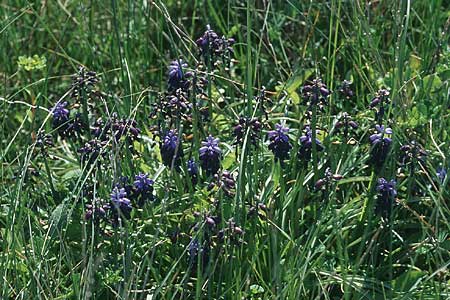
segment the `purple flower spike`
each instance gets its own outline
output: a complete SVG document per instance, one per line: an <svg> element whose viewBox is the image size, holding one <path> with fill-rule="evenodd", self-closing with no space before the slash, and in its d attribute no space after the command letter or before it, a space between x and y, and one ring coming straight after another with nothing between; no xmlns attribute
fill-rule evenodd
<svg viewBox="0 0 450 300"><path fill-rule="evenodd" d="M313 140L312 137L312 131L309 126L306 126L305 131L305 135L301 136L300 139L300 146L298 152L298 157L306 162L307 162L311 159L312 153ZM316 150L321 152L324 148L321 143L319 139L315 138Z"/></svg>
<svg viewBox="0 0 450 300"><path fill-rule="evenodd" d="M68 102L59 102L58 101L52 110L53 118L58 121L61 122L67 121L69 117L69 111L66 107L68 104Z"/></svg>
<svg viewBox="0 0 450 300"><path fill-rule="evenodd" d="M388 144L392 143L392 139L388 137L383 136L386 135L391 135L393 132L391 128L387 127L386 128L382 125L378 125L378 123L375 127L378 133L372 134L369 138L372 144L373 145L378 144L378 143L383 141Z"/></svg>
<svg viewBox="0 0 450 300"><path fill-rule="evenodd" d="M393 198L397 195L396 185L396 181L394 180L387 181L385 178L379 178L378 181L377 189L378 191L379 192L385 196L392 199Z"/></svg>
<svg viewBox="0 0 450 300"><path fill-rule="evenodd" d="M130 218L130 214L132 209L131 201L127 198L127 194L124 188L121 188L115 187L112 192L111 195L111 199L112 207L114 208L113 213L114 220L113 221L114 224L117 224L121 214L126 218Z"/></svg>
<svg viewBox="0 0 450 300"><path fill-rule="evenodd" d="M276 160L280 160L282 161L288 158L290 149L293 147L289 142L289 138L287 134L289 132L289 128L285 127L281 124L276 124L274 130L268 132L268 137L270 141L269 148L274 154Z"/></svg>
<svg viewBox="0 0 450 300"><path fill-rule="evenodd" d="M393 133L392 129L388 127L385 128L383 125L376 125L375 127L378 133L372 134L369 138L372 145L371 156L371 160L374 165L378 167L383 165L388 155L390 147L392 143L392 139L384 135L389 135Z"/></svg>
<svg viewBox="0 0 450 300"><path fill-rule="evenodd" d="M216 174L220 167L221 149L219 148L219 144L220 140L217 138L212 137L214 136L209 135L206 140L202 142L202 146L199 150L199 157L201 161L201 166L205 171L207 175L211 175Z"/></svg>
<svg viewBox="0 0 450 300"><path fill-rule="evenodd" d="M112 192L111 195L111 199L113 203L114 204L119 207L122 206L129 206L130 204L130 200L126 198L127 196L127 194L124 188L121 188L115 187Z"/></svg>
<svg viewBox="0 0 450 300"><path fill-rule="evenodd" d="M172 167L172 163L175 168L179 168L180 164L181 157L183 154L181 144L179 141L177 133L175 130L169 130L163 138L160 144L160 151L163 162L167 167Z"/></svg>
<svg viewBox="0 0 450 300"><path fill-rule="evenodd" d="M197 182L198 172L198 167L195 161L192 158L187 161L187 171L190 177L191 177L191 181L194 186Z"/></svg>
<svg viewBox="0 0 450 300"><path fill-rule="evenodd" d="M169 89L174 90L187 87L188 83L185 79L191 76L192 76L192 72L185 71L183 70L188 68L188 64L186 63L181 59L177 60L175 60L170 63L169 67L169 71L168 73L169 77L168 81Z"/></svg>
<svg viewBox="0 0 450 300"><path fill-rule="evenodd" d="M396 181L394 180L387 181L385 178L378 178L378 184L376 188L378 192L378 200L376 210L385 217L389 217L392 207L393 201L397 194L396 185Z"/></svg>
<svg viewBox="0 0 450 300"><path fill-rule="evenodd" d="M148 177L150 175L141 173L135 176L134 186L137 192L140 193L145 193L149 191L149 190L153 190L153 187L154 181Z"/></svg>

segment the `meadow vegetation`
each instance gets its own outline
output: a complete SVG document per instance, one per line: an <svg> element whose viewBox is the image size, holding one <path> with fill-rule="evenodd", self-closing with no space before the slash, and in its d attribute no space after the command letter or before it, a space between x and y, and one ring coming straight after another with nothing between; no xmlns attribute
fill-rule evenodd
<svg viewBox="0 0 450 300"><path fill-rule="evenodd" d="M450 182L449 178L450 116L450 2L443 0L390 1L335 0L321 1L270 0L44 1L6 0L0 2L0 299L424 299L450 299Z"/></svg>

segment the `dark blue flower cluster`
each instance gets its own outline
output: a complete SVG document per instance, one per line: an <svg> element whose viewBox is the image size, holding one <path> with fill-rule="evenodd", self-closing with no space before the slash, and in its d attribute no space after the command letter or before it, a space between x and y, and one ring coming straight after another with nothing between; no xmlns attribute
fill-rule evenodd
<svg viewBox="0 0 450 300"><path fill-rule="evenodd" d="M389 90L385 89L380 89L376 94L374 98L370 101L369 107L375 111L375 118L378 124L382 124L385 114L389 104L390 104L390 100L389 96L390 94Z"/></svg>
<svg viewBox="0 0 450 300"><path fill-rule="evenodd" d="M344 177L342 175L338 174L334 174L332 173L330 168L328 167L325 171L325 176L317 181L316 181L315 185L315 189L318 190L322 189L328 186L333 182L335 182L340 180Z"/></svg>
<svg viewBox="0 0 450 300"><path fill-rule="evenodd" d="M303 161L307 162L311 159L313 146L313 140L312 131L310 127L306 126L304 135L300 137L300 147L299 145L298 155L299 159L303 160ZM316 151L320 152L324 150L324 148L322 144L319 139L316 138L314 142L315 142L316 146Z"/></svg>
<svg viewBox="0 0 450 300"><path fill-rule="evenodd" d="M378 125L375 126L376 132L369 137L372 146L371 155L371 162L375 167L381 167L384 163L389 153L390 147L391 147L392 139L389 137L393 132L391 128L376 124Z"/></svg>
<svg viewBox="0 0 450 300"><path fill-rule="evenodd" d="M234 196L235 192L235 180L233 176L233 174L226 170L225 170L219 174L215 174L213 177L213 181L208 185L208 190L212 190L215 186L216 187L223 190L225 195L230 197Z"/></svg>
<svg viewBox="0 0 450 300"><path fill-rule="evenodd" d="M111 209L110 205L107 203L102 203L102 201L98 199L87 205L86 206L85 220L91 221L98 226L102 220L105 220L107 216L107 212Z"/></svg>
<svg viewBox="0 0 450 300"><path fill-rule="evenodd" d="M148 174L140 173L139 174L135 176L135 178L133 186L134 187L133 192L133 197L137 200L137 204L139 207L143 207L147 201L155 201L155 196L153 195L154 189L153 184L154 186L154 180L150 179Z"/></svg>
<svg viewBox="0 0 450 300"><path fill-rule="evenodd" d="M198 167L195 161L192 158L187 161L187 171L191 179L192 184L195 185L197 184L198 180L198 176L199 172Z"/></svg>
<svg viewBox="0 0 450 300"><path fill-rule="evenodd" d="M124 188L115 187L112 191L111 195L111 204L112 212L114 220L113 223L116 224L120 224L123 219L121 218L129 219L132 209L131 201L127 198L127 193Z"/></svg>
<svg viewBox="0 0 450 300"><path fill-rule="evenodd" d="M217 138L212 137L214 136L209 135L206 140L202 142L202 146L199 150L199 156L201 163L202 168L208 176L215 174L220 168L220 163L222 151L219 147L219 142L221 141Z"/></svg>
<svg viewBox="0 0 450 300"><path fill-rule="evenodd" d="M125 221L131 217L131 213L134 207L144 207L147 202L152 202L156 200L154 193L154 181L150 179L148 174L140 173L134 177L134 182L130 185L128 177L120 177L117 184L114 185L110 195L110 200L106 202L99 199L92 200L86 207L85 218L97 225L102 221L108 222L114 226L121 226ZM90 194L87 190L86 195Z"/></svg>
<svg viewBox="0 0 450 300"><path fill-rule="evenodd" d="M331 92L330 91L320 78L315 78L310 83L305 85L302 89L302 97L306 102L310 110L313 106L317 106L322 109L328 103L327 99Z"/></svg>
<svg viewBox="0 0 450 300"><path fill-rule="evenodd" d="M289 140L288 133L290 128L285 127L281 124L276 124L274 130L268 132L268 137L270 141L269 148L274 154L276 160L283 161L289 157L289 151L291 150L292 146Z"/></svg>
<svg viewBox="0 0 450 300"><path fill-rule="evenodd" d="M181 158L183 154L181 142L180 142L176 130L169 130L164 136L160 144L160 149L161 157L163 162L166 166L171 168L173 167L179 169L181 162Z"/></svg>
<svg viewBox="0 0 450 300"><path fill-rule="evenodd" d="M261 131L262 129L262 125L258 118L251 118L241 117L238 122L233 129L233 134L236 138L235 145L243 145L244 141L244 137L248 129L249 132L248 137L248 141L250 145L256 146L260 138Z"/></svg>
<svg viewBox="0 0 450 300"><path fill-rule="evenodd" d="M423 148L420 144L413 140L408 144L406 144L400 147L401 154L400 157L400 163L405 167L409 167L410 172L414 172L415 168L420 164L425 164L425 161L428 154Z"/></svg>
<svg viewBox="0 0 450 300"><path fill-rule="evenodd" d="M378 192L378 199L376 207L376 211L385 217L389 217L390 213L391 213L392 209L393 202L397 194L396 185L396 181L394 180L387 181L385 178L379 178L378 183L376 188Z"/></svg>
<svg viewBox="0 0 450 300"><path fill-rule="evenodd" d="M213 31L209 25L207 25L207 29L201 37L197 39L196 43L199 49L200 54L204 59L206 64L216 65L220 63L229 63L231 57L234 52L233 47L235 40L232 38L220 37L217 33Z"/></svg>
<svg viewBox="0 0 450 300"><path fill-rule="evenodd" d="M344 137L347 138L350 132L355 130L358 128L358 124L354 121L353 121L351 116L348 113L344 112L336 123L335 128L337 132L343 132Z"/></svg>
<svg viewBox="0 0 450 300"><path fill-rule="evenodd" d="M192 72L187 70L188 64L181 59L179 59L171 62L169 66L168 77L168 82L169 90L174 90L180 89L187 90L190 84L189 79L193 76Z"/></svg>
<svg viewBox="0 0 450 300"><path fill-rule="evenodd" d="M62 138L69 137L79 137L84 129L87 127L83 121L80 113L75 113L74 117L70 118L70 111L67 107L69 102L65 101L56 103L54 107L51 110L53 119L52 124L53 127L58 133Z"/></svg>
<svg viewBox="0 0 450 300"><path fill-rule="evenodd" d="M339 93L344 99L349 100L354 97L354 93L351 87L352 83L350 81L346 80L344 80L341 84L338 90Z"/></svg>

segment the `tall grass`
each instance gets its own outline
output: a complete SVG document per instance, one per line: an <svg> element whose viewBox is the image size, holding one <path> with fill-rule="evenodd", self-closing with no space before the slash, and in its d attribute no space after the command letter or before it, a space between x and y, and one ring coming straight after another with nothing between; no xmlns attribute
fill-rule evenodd
<svg viewBox="0 0 450 300"><path fill-rule="evenodd" d="M389 1L198 1L33 1L9 0L0 3L0 102L1 115L0 256L0 299L450 299L449 177L441 181L436 174L439 168L448 169L450 88L449 5L445 0ZM88 129L80 140L61 138L52 124L52 108L58 102L70 101L71 77L81 65L96 72L101 81L95 88L96 96L82 95L79 110L91 126L98 116L111 121L115 116L136 121L141 131L138 141L110 141L94 164L82 163L78 149L93 137ZM192 72L202 60L195 42L209 26L220 35L236 39L230 70L208 63L199 72L208 82L204 97L210 120L202 122L204 116L193 95L188 99L193 105L189 123L180 117L167 127L160 115L151 115L167 89L167 68L171 60L184 59ZM90 194L108 201L114 185L124 176L131 178L140 173L148 173L154 182L156 200L132 212L131 218L117 226L96 224L84 218ZM185 164L189 157L199 162L199 147L209 134L219 138L222 152L221 169L230 171L236 184L230 193L202 170L197 186L192 184ZM382 168L372 166L369 136L374 133L374 112L367 107L380 88L389 88L391 101L383 124L393 129L392 146ZM162 124L164 130L175 129L184 151L180 170L162 164L160 137L154 128ZM268 147L267 133L278 123L288 126L292 147L288 160L277 161ZM302 87L317 76L332 92L325 107L312 107L310 120L305 115L308 108L302 96ZM376 182L380 177L397 180L397 193L388 217L376 212L380 197ZM232 132L239 117L258 118L264 127L256 146L251 143L251 128L246 128L241 144L236 144ZM401 164L402 147L414 140L427 151L426 159L412 167ZM312 140L320 139L324 152L313 142L311 162L307 165L297 155L306 124L311 126ZM345 111L360 125L350 136L336 134L336 123ZM27 70L18 65L19 56L45 56L46 68ZM322 190L315 187L316 181L327 177L326 169L343 176L341 180L330 180ZM42 132L53 136L54 144L44 152L37 140ZM352 82L353 96L346 99L339 90L344 79ZM193 255L193 240L201 244ZM208 223L210 217L216 218L214 225ZM223 241L216 236L225 231Z"/></svg>

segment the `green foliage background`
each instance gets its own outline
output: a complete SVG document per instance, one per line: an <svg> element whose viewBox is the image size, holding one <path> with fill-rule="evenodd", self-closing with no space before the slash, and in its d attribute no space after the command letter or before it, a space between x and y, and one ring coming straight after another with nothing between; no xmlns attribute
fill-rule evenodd
<svg viewBox="0 0 450 300"><path fill-rule="evenodd" d="M449 180L439 184L435 174L439 166L448 167L450 86L450 4L445 0L309 1L280 0L218 1L209 0L171 1L35 1L5 0L0 2L0 161L0 299L450 299L450 237ZM35 134L40 130L52 132L49 109L70 89L71 77L80 65L99 72L105 103L94 103L95 110L101 114L113 111L136 119L143 131L138 156L111 157L111 165L120 164L120 173L132 177L138 170L158 176L156 187L160 202L136 214L137 221L124 228L110 229L109 236L97 235L85 220L81 193L87 173L79 167L75 144L58 140L46 159L36 153ZM211 85L212 125L204 130L220 137L225 154L222 166L238 174L235 198L229 199L220 190L210 194L206 188L188 192L183 188L182 175L163 168L151 131L150 106L158 100L158 93L166 88L168 62L181 56L193 65L196 59L195 39L203 33L208 23L219 34L236 39L234 63L229 74L219 74ZM319 121L320 137L328 149L318 166L329 165L345 177L328 193L312 192L309 188L318 174L297 168L283 169L273 159L265 144L256 152L234 152L231 127L239 114L252 112L254 97L263 85L271 97L270 122L286 121L294 129L291 138L299 137L303 123L300 88L313 75L320 76L331 90L337 90L342 79L352 80L356 98L348 102L333 94L326 112ZM373 112L367 108L376 91L383 87L389 88L394 105L391 118L395 145L382 176L397 179L399 192L394 219L383 223L370 209L375 199L375 175L368 169L369 137L373 128ZM176 230L188 232L196 211L204 213L211 208L213 198L223 203L224 216L237 220L245 232L242 243L224 246L210 256L206 271L193 271L188 262L187 249L190 239L183 235L176 244L169 237ZM429 152L426 164L414 173L401 172L396 158L400 146L414 138ZM360 124L355 147L329 136L335 115L347 110ZM116 176L115 169L101 174L98 195L107 199ZM260 218L246 219L246 202L267 204L268 209Z"/></svg>

